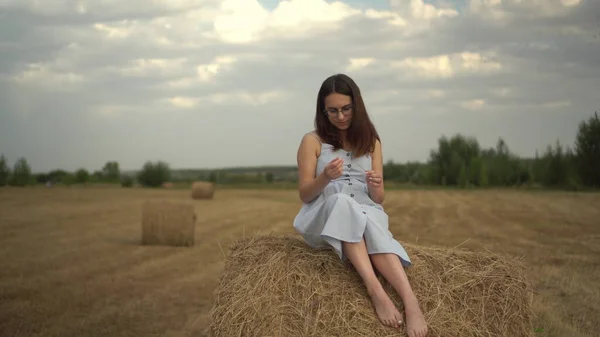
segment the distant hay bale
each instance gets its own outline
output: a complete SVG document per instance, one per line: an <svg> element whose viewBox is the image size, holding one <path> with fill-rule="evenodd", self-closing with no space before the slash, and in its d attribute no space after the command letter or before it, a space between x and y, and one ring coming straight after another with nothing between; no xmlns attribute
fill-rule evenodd
<svg viewBox="0 0 600 337"><path fill-rule="evenodd" d="M165 201L148 201L144 203L142 210L142 235L141 244L146 245L190 246L194 246L196 216L192 205Z"/></svg>
<svg viewBox="0 0 600 337"><path fill-rule="evenodd" d="M239 240L230 248L215 296L213 307L210 313L211 323L206 332L214 337L231 336L400 336L397 329L383 326L378 319L358 273L350 266L342 264L332 250L312 250L297 237L266 235ZM464 337L477 336L512 337L532 336L530 294L529 284L524 277L522 264L512 258L455 249L428 248L404 244L413 261L413 266L407 269L407 274L429 325L428 337ZM382 283L402 313L403 308L398 296L387 283Z"/></svg>
<svg viewBox="0 0 600 337"><path fill-rule="evenodd" d="M166 189L170 189L173 188L173 183L169 182L166 182L162 184L162 187Z"/></svg>
<svg viewBox="0 0 600 337"><path fill-rule="evenodd" d="M197 181L192 184L192 188L191 195L192 199L212 199L214 195L214 186L213 184L209 182Z"/></svg>

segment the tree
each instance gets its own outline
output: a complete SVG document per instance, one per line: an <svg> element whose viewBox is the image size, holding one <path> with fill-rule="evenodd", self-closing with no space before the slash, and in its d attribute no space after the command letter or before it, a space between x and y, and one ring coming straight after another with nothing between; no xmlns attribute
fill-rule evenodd
<svg viewBox="0 0 600 337"><path fill-rule="evenodd" d="M488 186L489 182L488 179L488 175L486 166L484 162L482 162L480 166L479 179L479 186L484 187Z"/></svg>
<svg viewBox="0 0 600 337"><path fill-rule="evenodd" d="M480 175L481 167L483 163L480 157L477 157L472 159L470 164L468 168L468 179L470 184L477 185L481 185L480 179Z"/></svg>
<svg viewBox="0 0 600 337"><path fill-rule="evenodd" d="M75 173L75 182L81 184L87 183L89 181L90 177L89 173L86 169L80 168Z"/></svg>
<svg viewBox="0 0 600 337"><path fill-rule="evenodd" d="M114 161L108 161L104 166L102 170L102 175L105 181L112 182L118 182L120 179L120 170L118 162Z"/></svg>
<svg viewBox="0 0 600 337"><path fill-rule="evenodd" d="M100 182L102 181L102 177L103 173L102 172L97 170L98 171L94 171L91 175L90 180L94 182Z"/></svg>
<svg viewBox="0 0 600 337"><path fill-rule="evenodd" d="M134 183L134 179L130 176L123 176L121 180L121 186L127 188L132 187Z"/></svg>
<svg viewBox="0 0 600 337"><path fill-rule="evenodd" d="M19 186L21 187L29 185L33 183L34 178L31 172L31 168L25 158L19 158L14 166L13 173L10 179L10 186Z"/></svg>
<svg viewBox="0 0 600 337"><path fill-rule="evenodd" d="M443 136L438 140L438 149L431 151L429 163L434 168L434 172L438 175L436 180L442 184L455 185L460 185L462 177L460 176L464 166L465 173L464 181L469 180L469 168L472 162L476 160L480 155L480 147L476 139L472 137L467 137L460 134L456 134L449 139Z"/></svg>
<svg viewBox="0 0 600 337"><path fill-rule="evenodd" d="M67 186L70 186L76 183L77 182L77 178L75 174L71 173L68 173L62 177L61 180L62 183Z"/></svg>
<svg viewBox="0 0 600 337"><path fill-rule="evenodd" d="M600 187L600 120L596 111L593 116L588 119L583 121L579 124L578 131L575 142L575 160L581 181L584 185L597 188Z"/></svg>
<svg viewBox="0 0 600 337"><path fill-rule="evenodd" d="M465 188L469 183L467 173L466 165L463 163L462 163L459 170L458 183L457 181L458 186Z"/></svg>
<svg viewBox="0 0 600 337"><path fill-rule="evenodd" d="M148 161L144 165L140 172L138 174L137 180L142 186L153 187L158 187L169 180L171 176L171 171L169 166L166 162L160 161L155 162Z"/></svg>
<svg viewBox="0 0 600 337"><path fill-rule="evenodd" d="M5 186L8 184L10 175L10 170L6 159L3 153L0 156L0 187Z"/></svg>
<svg viewBox="0 0 600 337"><path fill-rule="evenodd" d="M54 183L60 183L58 182L64 183L67 179L70 179L66 177L70 175L70 173L64 170L58 169L60 170L54 170L48 173L47 178L49 180Z"/></svg>

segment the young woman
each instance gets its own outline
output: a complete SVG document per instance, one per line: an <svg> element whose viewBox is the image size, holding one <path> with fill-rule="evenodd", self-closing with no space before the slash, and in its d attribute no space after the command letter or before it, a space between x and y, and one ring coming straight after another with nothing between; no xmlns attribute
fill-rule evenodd
<svg viewBox="0 0 600 337"><path fill-rule="evenodd" d="M373 267L378 270L400 295L405 309L407 333L411 337L426 337L427 326L416 297L413 292L404 270L411 262L403 246L394 239L388 228L388 217L381 205L384 199L384 186L382 177L383 163L380 138L368 115L358 87L352 79L342 73L325 79L318 93L315 121L316 130L304 135L298 150L297 157L299 173L299 193L303 205L294 220L294 227L311 247L318 248L332 247L343 261L348 259L363 279L377 314L383 324L393 327L400 327L403 323L402 316L385 291L376 276Z"/></svg>

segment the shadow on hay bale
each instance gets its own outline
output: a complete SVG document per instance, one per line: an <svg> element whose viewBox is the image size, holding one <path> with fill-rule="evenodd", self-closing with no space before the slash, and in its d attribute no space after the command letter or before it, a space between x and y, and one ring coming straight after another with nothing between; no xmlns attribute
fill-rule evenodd
<svg viewBox="0 0 600 337"><path fill-rule="evenodd" d="M397 336L406 334L382 325L376 315L359 275L351 266L341 263L332 250L311 250L299 237L266 235L242 239L231 246L215 295L214 304L210 314L211 324L206 332L213 337L232 336ZM428 336L460 337L479 336L510 337L532 336L530 297L531 291L523 273L523 264L513 258L453 249L428 248L404 243L414 265L407 270L408 277L423 309L430 331ZM385 281L384 286L402 312L403 308L396 294Z"/></svg>
<svg viewBox="0 0 600 337"><path fill-rule="evenodd" d="M191 198L196 200L203 199L213 199L215 191L215 187L213 183L201 181L197 181L192 183L191 190Z"/></svg>
<svg viewBox="0 0 600 337"><path fill-rule="evenodd" d="M142 207L142 228L141 245L148 245L188 246L194 246L195 236L195 227L196 217L193 205L182 203L178 203L160 200L145 201Z"/></svg>

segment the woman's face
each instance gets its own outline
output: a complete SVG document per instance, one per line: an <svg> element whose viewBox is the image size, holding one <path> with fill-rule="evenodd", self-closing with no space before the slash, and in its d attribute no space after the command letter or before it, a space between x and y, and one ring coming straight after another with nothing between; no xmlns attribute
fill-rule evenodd
<svg viewBox="0 0 600 337"><path fill-rule="evenodd" d="M352 103L352 98L349 96L336 93L333 93L327 96L326 96L324 104L325 108L325 112L328 118L332 124L340 130L344 130L348 129L351 123L352 119L353 108Z"/></svg>

